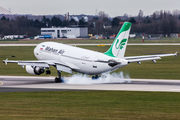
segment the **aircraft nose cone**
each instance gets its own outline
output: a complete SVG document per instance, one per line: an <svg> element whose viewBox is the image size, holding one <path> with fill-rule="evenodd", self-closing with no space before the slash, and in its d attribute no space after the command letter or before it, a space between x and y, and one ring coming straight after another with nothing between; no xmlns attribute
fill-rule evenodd
<svg viewBox="0 0 180 120"><path fill-rule="evenodd" d="M37 59L38 53L39 55L38 51L38 47L37 45L34 49L34 54Z"/></svg>

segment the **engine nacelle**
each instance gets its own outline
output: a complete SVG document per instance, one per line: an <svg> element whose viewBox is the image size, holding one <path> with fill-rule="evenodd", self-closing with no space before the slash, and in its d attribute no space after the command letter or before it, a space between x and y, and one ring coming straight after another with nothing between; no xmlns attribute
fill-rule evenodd
<svg viewBox="0 0 180 120"><path fill-rule="evenodd" d="M35 67L27 65L26 64L26 69L27 73L34 75L39 75L43 73L44 73L45 69L43 67L39 67L35 66Z"/></svg>

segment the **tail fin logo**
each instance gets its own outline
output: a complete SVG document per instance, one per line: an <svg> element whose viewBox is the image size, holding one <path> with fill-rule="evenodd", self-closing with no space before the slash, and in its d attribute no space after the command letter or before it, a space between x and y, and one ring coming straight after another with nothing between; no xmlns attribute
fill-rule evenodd
<svg viewBox="0 0 180 120"><path fill-rule="evenodd" d="M123 47L126 43L127 39L124 39L119 43L119 40L118 38L115 45L116 50L117 49L121 49L121 51ZM118 42L119 44L118 46Z"/></svg>

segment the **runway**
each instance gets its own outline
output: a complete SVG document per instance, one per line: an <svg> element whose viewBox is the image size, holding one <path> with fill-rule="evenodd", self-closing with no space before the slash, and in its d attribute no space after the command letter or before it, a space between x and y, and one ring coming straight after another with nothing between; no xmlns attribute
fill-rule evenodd
<svg viewBox="0 0 180 120"><path fill-rule="evenodd" d="M169 92L180 92L180 80L168 80L150 79L117 79L113 81L107 81L100 83L87 84L83 84L59 83L54 83L54 77L40 77L22 76L0 76L0 92L21 92L40 91L57 91L82 90L106 90L125 91L150 91ZM69 78L64 78L67 79Z"/></svg>
<svg viewBox="0 0 180 120"><path fill-rule="evenodd" d="M129 43L126 45L180 45L180 43ZM0 44L0 46L35 46L38 44ZM108 44L100 43L98 44L69 44L67 45L80 46L87 46L87 45L91 46L104 45L111 45L113 44Z"/></svg>

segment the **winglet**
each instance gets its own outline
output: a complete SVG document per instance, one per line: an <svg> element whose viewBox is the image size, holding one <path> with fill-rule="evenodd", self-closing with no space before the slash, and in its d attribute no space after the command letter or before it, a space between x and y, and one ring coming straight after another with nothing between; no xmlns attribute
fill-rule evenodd
<svg viewBox="0 0 180 120"><path fill-rule="evenodd" d="M4 62L7 66L8 57Z"/></svg>
<svg viewBox="0 0 180 120"><path fill-rule="evenodd" d="M176 52L175 55L175 57L177 57L177 53L179 52Z"/></svg>

